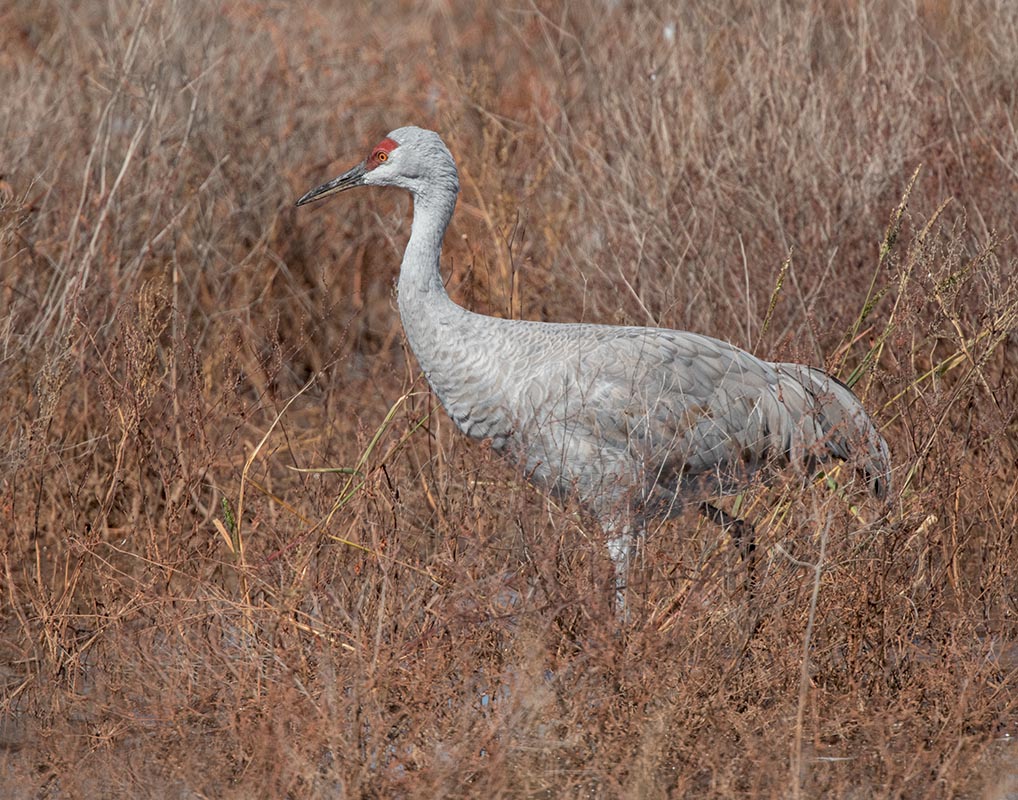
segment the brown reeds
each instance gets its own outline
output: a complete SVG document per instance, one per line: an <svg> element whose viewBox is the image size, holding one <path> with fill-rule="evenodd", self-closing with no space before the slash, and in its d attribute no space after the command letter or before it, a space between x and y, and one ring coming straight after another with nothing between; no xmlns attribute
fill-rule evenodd
<svg viewBox="0 0 1018 800"><path fill-rule="evenodd" d="M0 13L0 527L2 566L0 793L10 797L1009 797L1015 790L1018 461L1018 89L1018 7L1004 2L683 3L357 4L89 0L76 4L9 2ZM400 194L365 190L297 214L293 199L350 163L386 131L409 122L440 129L459 161L464 191L444 251L451 294L476 311L538 319L661 324L724 337L768 359L806 361L852 380L891 444L897 485L889 509L872 504L844 473L808 486L754 487L737 500L757 531L759 623L749 638L739 560L721 531L693 514L655 526L635 574L633 622L621 628L610 610L610 570L599 529L572 504L540 495L510 466L454 433L405 348L391 295L410 208Z"/></svg>

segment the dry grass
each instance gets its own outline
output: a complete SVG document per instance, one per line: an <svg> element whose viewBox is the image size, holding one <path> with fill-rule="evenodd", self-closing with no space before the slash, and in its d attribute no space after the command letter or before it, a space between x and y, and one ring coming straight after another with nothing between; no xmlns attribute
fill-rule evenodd
<svg viewBox="0 0 1018 800"><path fill-rule="evenodd" d="M0 527L3 576L1 779L8 797L1008 797L1018 786L1015 752L1018 471L1018 88L1018 7L1008 2L683 3L681 11L608 2L402 5L131 2L15 3L0 11ZM622 631L608 609L610 569L596 525L531 489L511 468L454 433L404 347L390 289L408 227L406 197L367 190L297 213L292 200L357 158L384 132L411 121L442 131L461 164L464 192L445 246L451 294L477 311L550 320L656 323L722 336L771 359L798 359L851 376L891 442L898 486L890 511L817 487L754 489L743 502L761 537L760 628L749 640L738 563L719 530L689 515L655 530L639 570L635 622Z"/></svg>

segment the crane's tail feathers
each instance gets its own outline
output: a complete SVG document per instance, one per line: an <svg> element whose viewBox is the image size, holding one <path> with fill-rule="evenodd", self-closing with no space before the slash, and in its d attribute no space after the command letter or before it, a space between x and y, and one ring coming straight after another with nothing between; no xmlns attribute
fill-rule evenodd
<svg viewBox="0 0 1018 800"><path fill-rule="evenodd" d="M870 491L879 499L887 499L891 489L891 460L888 446L858 399L845 384L819 369L793 364L779 364L779 371L799 383L807 391L809 407L806 411L815 423L804 430L806 450L816 456L828 455L857 465L865 474ZM818 449L827 453L817 453Z"/></svg>

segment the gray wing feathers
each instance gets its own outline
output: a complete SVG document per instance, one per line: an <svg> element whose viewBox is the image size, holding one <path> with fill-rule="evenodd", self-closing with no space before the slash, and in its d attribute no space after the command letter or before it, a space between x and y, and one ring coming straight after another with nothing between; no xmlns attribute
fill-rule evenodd
<svg viewBox="0 0 1018 800"><path fill-rule="evenodd" d="M891 484L891 464L888 446L857 398L845 384L821 370L797 364L780 363L774 365L784 380L807 388L809 400L808 413L816 422L813 441L807 443L808 455L821 458L825 453L836 458L853 462L864 471L870 489L875 496L882 499L887 498Z"/></svg>
<svg viewBox="0 0 1018 800"><path fill-rule="evenodd" d="M615 440L652 469L645 471L655 478L655 492L676 492L704 482L724 491L734 486L767 463L799 459L807 443L818 438L813 422L801 413L807 404L807 393L802 386L784 384L775 367L718 340L680 332L654 331L650 335L608 342L595 349L587 360L586 374L600 374L598 393L593 394L592 410L602 432L615 428ZM592 367L595 360L602 361L600 373Z"/></svg>
<svg viewBox="0 0 1018 800"><path fill-rule="evenodd" d="M447 374L428 376L457 425L472 437L492 437L496 445L514 448L533 477L563 489L575 488L590 503L618 502L621 491L640 490L644 499L672 504L687 490L705 482L724 492L762 467L782 463L809 464L832 457L860 462L876 495L885 496L890 482L888 448L849 389L821 371L800 365L767 363L723 341L673 330L500 321L481 332L472 329L474 320L468 315L456 358L447 362ZM475 337L486 339L484 347L475 346Z"/></svg>

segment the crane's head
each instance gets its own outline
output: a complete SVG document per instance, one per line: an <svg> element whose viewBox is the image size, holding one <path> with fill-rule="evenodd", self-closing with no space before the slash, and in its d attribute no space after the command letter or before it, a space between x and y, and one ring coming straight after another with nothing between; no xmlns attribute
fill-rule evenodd
<svg viewBox="0 0 1018 800"><path fill-rule="evenodd" d="M459 188L456 166L448 149L438 134L432 131L410 126L394 130L373 147L367 159L336 178L304 194L295 204L299 206L357 186L396 186L410 191L418 201L433 195L450 195L454 198Z"/></svg>

